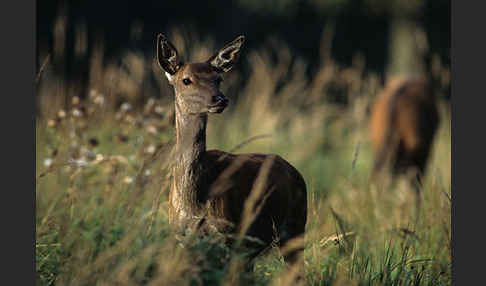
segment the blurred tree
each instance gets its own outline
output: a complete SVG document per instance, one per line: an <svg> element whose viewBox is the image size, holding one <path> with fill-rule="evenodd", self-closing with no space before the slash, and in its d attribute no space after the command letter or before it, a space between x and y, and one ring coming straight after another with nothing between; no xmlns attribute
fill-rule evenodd
<svg viewBox="0 0 486 286"><path fill-rule="evenodd" d="M424 9L425 0L359 0L355 1L345 0L309 0L314 6L324 14L332 15L331 22L333 25L333 20L342 10L366 8L368 14L375 16L384 15L389 18L390 23L389 30L388 57L386 71L386 75L391 76L401 74L419 74L424 72L424 67L422 66L424 55L427 51L427 42L418 21Z"/></svg>
<svg viewBox="0 0 486 286"><path fill-rule="evenodd" d="M388 47L389 51L388 65L386 69L387 76L391 76L405 74L421 74L425 72L423 64L424 57L427 52L426 39L424 39L422 31L419 26L418 21L420 14L423 10L425 0L366 0L369 7L378 13L386 13L390 18L390 38Z"/></svg>
<svg viewBox="0 0 486 286"><path fill-rule="evenodd" d="M315 6L318 10L320 10L322 14L336 15L337 14L341 11L347 8L351 2L351 0L309 0L311 4Z"/></svg>
<svg viewBox="0 0 486 286"><path fill-rule="evenodd" d="M289 16L295 13L299 1L297 0L263 0L239 0L238 2L239 6L248 10L254 13L263 14L269 14L283 16Z"/></svg>

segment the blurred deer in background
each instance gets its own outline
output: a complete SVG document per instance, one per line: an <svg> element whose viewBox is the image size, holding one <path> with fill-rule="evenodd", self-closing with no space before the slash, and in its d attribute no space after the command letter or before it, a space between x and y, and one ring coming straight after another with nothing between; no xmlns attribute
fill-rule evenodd
<svg viewBox="0 0 486 286"><path fill-rule="evenodd" d="M384 90L377 98L371 114L370 131L372 145L375 151L375 157L372 177L373 181L381 171L391 169L392 181L399 175L405 175L416 192L417 197L416 204L417 215L420 207L420 190L422 186L422 177L424 176L433 140L439 125L439 119L433 87L430 81L424 77L403 77L390 80Z"/></svg>
<svg viewBox="0 0 486 286"><path fill-rule="evenodd" d="M421 197L420 191L423 186L423 181L431 149L440 121L436 94L443 89L440 63L435 62L429 51L427 37L421 29L416 29L412 35L412 44L409 48L415 56L410 58L419 66L419 75L413 76L394 76L389 79L383 91L378 95L372 110L370 122L370 131L371 141L375 154L374 164L371 178L374 182L382 171L391 171L392 185L399 175L405 175L410 187L415 190L416 198L415 208L417 220L420 211Z"/></svg>
<svg viewBox="0 0 486 286"><path fill-rule="evenodd" d="M395 174L406 168L416 167L418 172L417 175L424 172L433 138L437 129L439 121L437 108L433 94L426 79L421 77L414 78L396 78L389 82L387 86L377 99L372 112L371 121L371 135L373 146L377 151L374 168L374 172L380 171L384 165L388 156L395 156L394 160L393 169ZM394 150L395 155L391 154Z"/></svg>
<svg viewBox="0 0 486 286"><path fill-rule="evenodd" d="M205 62L191 63L182 63L175 47L160 33L157 38L157 61L175 90L175 130L176 136L175 159L172 171L172 179L169 197L169 222L187 231L193 225L197 225L197 229L216 231L222 233L238 233L258 238L264 245L255 246L257 250L255 255L268 248L277 235L281 247L291 240L303 237L307 216L307 204L306 185L300 173L290 164L278 155L268 154L232 154L217 150L206 150L206 127L209 114L221 113L227 106L229 101L220 90L222 79L221 75L231 70L238 58L245 38L240 36L217 52ZM303 249L303 245L284 253L284 259L293 265Z"/></svg>

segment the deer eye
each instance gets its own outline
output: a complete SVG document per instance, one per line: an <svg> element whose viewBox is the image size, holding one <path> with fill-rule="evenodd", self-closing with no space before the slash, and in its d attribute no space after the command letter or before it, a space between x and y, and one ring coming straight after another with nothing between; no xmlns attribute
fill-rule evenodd
<svg viewBox="0 0 486 286"><path fill-rule="evenodd" d="M185 78L182 80L185 85L189 85L193 82L188 78Z"/></svg>

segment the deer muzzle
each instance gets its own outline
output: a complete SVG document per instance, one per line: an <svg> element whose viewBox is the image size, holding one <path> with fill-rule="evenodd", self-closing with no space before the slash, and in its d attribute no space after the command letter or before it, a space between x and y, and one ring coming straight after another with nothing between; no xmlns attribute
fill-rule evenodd
<svg viewBox="0 0 486 286"><path fill-rule="evenodd" d="M208 106L209 113L221 113L227 107L229 103L229 99L221 93L220 94L213 96L211 101L213 102Z"/></svg>

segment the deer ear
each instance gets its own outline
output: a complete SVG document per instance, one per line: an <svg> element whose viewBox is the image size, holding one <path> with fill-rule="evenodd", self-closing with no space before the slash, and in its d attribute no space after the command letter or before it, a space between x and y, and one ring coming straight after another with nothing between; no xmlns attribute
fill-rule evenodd
<svg viewBox="0 0 486 286"><path fill-rule="evenodd" d="M163 70L168 74L172 76L177 72L181 65L178 59L178 53L176 49L167 39L163 34L158 34L157 39L157 61L161 69Z"/></svg>
<svg viewBox="0 0 486 286"><path fill-rule="evenodd" d="M215 54L210 58L206 61L211 64L214 69L219 72L227 72L231 69L238 59L242 45L243 45L245 37L243 36L239 36L234 40L221 49Z"/></svg>

